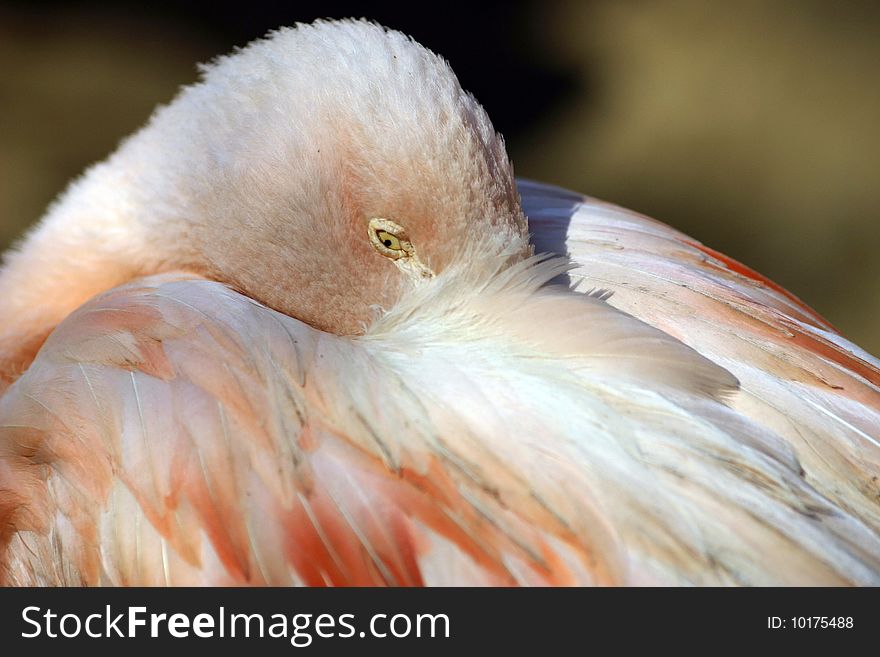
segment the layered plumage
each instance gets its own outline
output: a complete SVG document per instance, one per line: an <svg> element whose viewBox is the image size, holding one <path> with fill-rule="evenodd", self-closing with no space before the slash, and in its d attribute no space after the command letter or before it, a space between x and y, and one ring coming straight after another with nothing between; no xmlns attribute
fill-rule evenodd
<svg viewBox="0 0 880 657"><path fill-rule="evenodd" d="M880 458L880 365L793 297L749 270L651 219L560 190L522 181L519 186L535 253L532 257L507 158L480 108L460 90L446 65L400 35L361 23L324 24L287 31L231 57L70 192L0 276L0 288L22 280L54 232L81 225L72 210L96 197L115 199L107 177L124 182L137 169L135 213L123 205L106 215L133 249L162 261L127 275L155 274L74 303L34 360L0 399L0 577L15 584L880 584ZM406 226L436 277L412 282L366 247L365 221L382 215ZM286 70L324 71L327 86L293 102ZM298 171L304 141L317 150L350 145L352 157L326 157ZM378 94L386 115L333 113L347 103L364 108L363 95ZM301 104L350 120L332 135ZM288 108L257 119L236 126L236 112L251 107ZM424 80L394 67L399 60L430 65ZM167 224L180 243L161 248L153 228ZM205 136L206 148L172 138L178 129ZM255 137L271 134L289 147L272 149ZM347 284L337 295L321 282L335 276ZM19 335L31 325L10 321L6 335ZM338 134L372 134L371 140L337 140ZM214 157L232 139L228 164ZM218 244L208 248L204 240L216 224ZM100 239L106 226L99 221L87 239ZM307 244L329 237L331 252ZM439 101L434 119L417 112ZM222 235L236 227L240 245ZM102 289L123 282L105 275ZM209 111L193 97L217 101ZM350 174L339 187L337 165ZM155 161L178 163L153 172Z"/></svg>

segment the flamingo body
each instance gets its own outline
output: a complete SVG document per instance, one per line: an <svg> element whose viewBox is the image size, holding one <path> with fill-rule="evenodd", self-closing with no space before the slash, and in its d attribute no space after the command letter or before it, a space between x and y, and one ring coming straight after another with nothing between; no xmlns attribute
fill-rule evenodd
<svg viewBox="0 0 880 657"><path fill-rule="evenodd" d="M518 189L535 253L519 242L525 234L492 138L469 120L485 148L466 151L486 180L442 207L471 222L443 216L452 245L435 224L414 222L410 235L432 276L414 278L361 245L352 257L389 284L372 316L322 315L318 303L330 304L335 295L311 296L306 316L287 284L262 289L260 276L285 277L284 269L210 270L194 257L121 278L59 320L33 359L0 398L0 576L5 584L168 585L287 584L326 585L880 584L880 365L794 297L754 272L658 222L611 205L544 185L520 180ZM395 190L394 222L438 211ZM382 41L379 28L353 23L343 28ZM396 53L424 50L391 36ZM443 176L432 191L459 194ZM366 237L346 227L337 244ZM353 173L350 180L381 188L380 182ZM302 258L333 271L335 260ZM317 30L326 38L337 28L325 24Z"/></svg>

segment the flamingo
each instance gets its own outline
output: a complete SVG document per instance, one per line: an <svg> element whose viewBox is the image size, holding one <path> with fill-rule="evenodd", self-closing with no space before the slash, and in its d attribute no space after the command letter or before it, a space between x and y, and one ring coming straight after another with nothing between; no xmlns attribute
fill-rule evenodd
<svg viewBox="0 0 880 657"><path fill-rule="evenodd" d="M880 362L845 338L803 302L759 274L660 222L590 197L515 178L501 138L444 61L402 34L364 21L327 21L281 30L205 67L202 81L184 90L113 154L73 183L16 249L7 254L0 278L0 579L6 585L646 585L880 584Z"/></svg>

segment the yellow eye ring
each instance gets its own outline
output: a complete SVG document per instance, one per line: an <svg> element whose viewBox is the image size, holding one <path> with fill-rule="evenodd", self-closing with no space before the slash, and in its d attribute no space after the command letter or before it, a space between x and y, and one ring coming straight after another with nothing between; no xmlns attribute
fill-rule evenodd
<svg viewBox="0 0 880 657"><path fill-rule="evenodd" d="M388 249L395 251L399 251L403 248L398 237L384 230L377 230L375 234L381 244Z"/></svg>
<svg viewBox="0 0 880 657"><path fill-rule="evenodd" d="M404 227L390 220L382 218L372 218L369 223L369 237L374 247L380 254L393 260L409 257L414 251Z"/></svg>
<svg viewBox="0 0 880 657"><path fill-rule="evenodd" d="M405 229L394 221L379 217L369 219L368 226L368 234L370 242L379 254L389 259L414 282L419 283L434 277L434 272L420 261Z"/></svg>

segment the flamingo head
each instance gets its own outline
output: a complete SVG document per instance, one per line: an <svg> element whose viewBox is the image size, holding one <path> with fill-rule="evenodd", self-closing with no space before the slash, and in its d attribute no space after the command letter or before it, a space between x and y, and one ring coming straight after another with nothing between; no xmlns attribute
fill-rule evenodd
<svg viewBox="0 0 880 657"><path fill-rule="evenodd" d="M97 294L138 277L182 269L221 282L274 309L326 331L347 335L362 334L411 290L469 289L458 274L497 271L498 262L525 258L530 252L526 223L505 148L480 105L462 89L447 63L404 35L364 21L323 21L278 31L204 67L201 82L184 89L172 103L156 111L146 126L69 187L25 240L6 254L0 272L0 313L6 320L0 328L0 392L26 369L47 336L65 317Z"/></svg>
<svg viewBox="0 0 880 657"><path fill-rule="evenodd" d="M161 267L186 267L227 283L260 302L321 329L342 334L362 334L380 308L389 308L408 287L431 279L457 260L485 255L527 255L528 238L511 167L502 142L481 106L462 89L447 63L402 34L362 21L320 22L282 30L204 68L203 81L183 91L172 104L156 113L148 127L129 141L106 165L116 171L137 171L136 186L128 178L122 186L139 220L143 242L162 257Z"/></svg>

